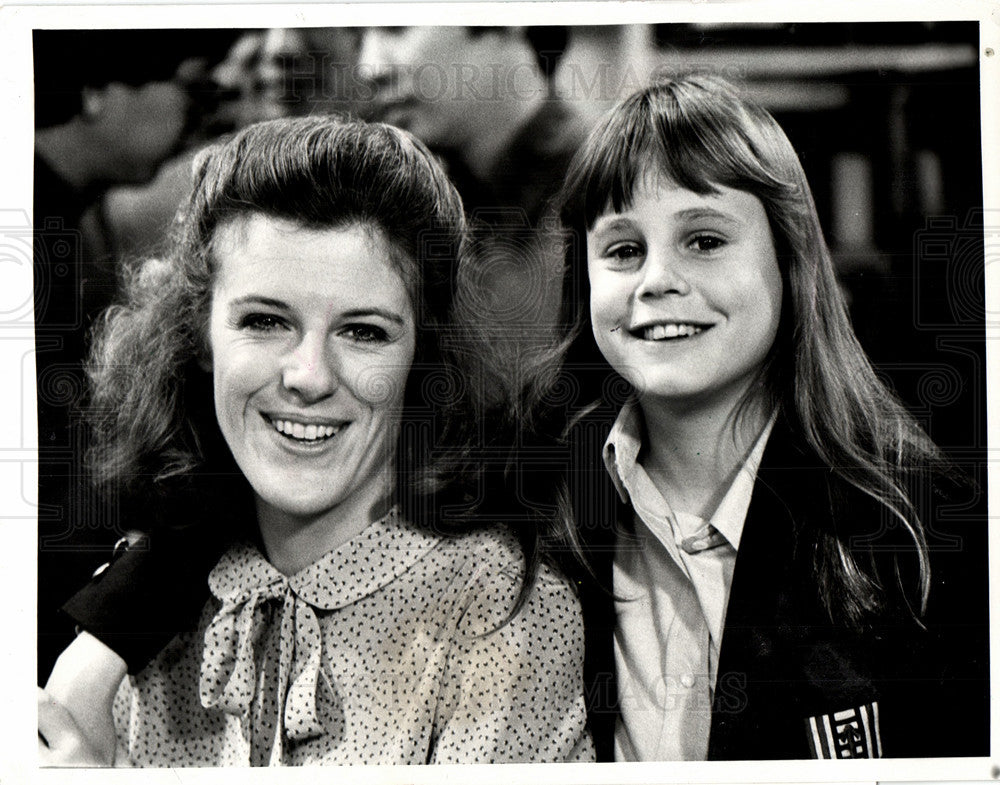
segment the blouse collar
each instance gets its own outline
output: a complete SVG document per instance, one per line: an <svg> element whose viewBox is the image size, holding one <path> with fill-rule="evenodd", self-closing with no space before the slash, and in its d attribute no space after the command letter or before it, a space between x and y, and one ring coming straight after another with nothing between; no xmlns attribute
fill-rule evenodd
<svg viewBox="0 0 1000 785"><path fill-rule="evenodd" d="M328 552L302 570L290 576L285 576L269 563L256 545L248 542L237 543L225 553L209 575L209 587L215 597L224 602L238 601L239 596L269 586L276 587L286 583L295 595L316 608L330 610L348 606L384 587L409 569L440 541L440 536L420 529L402 518L395 507L388 516L371 524L351 540Z"/></svg>

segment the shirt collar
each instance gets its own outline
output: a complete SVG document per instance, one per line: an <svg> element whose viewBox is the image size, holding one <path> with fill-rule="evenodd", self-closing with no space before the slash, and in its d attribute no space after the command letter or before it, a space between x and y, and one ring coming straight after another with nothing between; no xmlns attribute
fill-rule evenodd
<svg viewBox="0 0 1000 785"><path fill-rule="evenodd" d="M738 549L757 474L768 439L776 419L777 411L770 418L748 454L746 460L739 468L729 488L710 519L712 526L724 536L734 549Z"/></svg>
<svg viewBox="0 0 1000 785"><path fill-rule="evenodd" d="M644 426L640 408L636 399L631 399L623 406L606 440L602 453L606 468L623 502L630 503L629 489L636 471L638 458L645 438ZM777 417L776 410L771 416L747 456L709 522L724 536L734 549L738 548L757 473L768 439Z"/></svg>
<svg viewBox="0 0 1000 785"><path fill-rule="evenodd" d="M237 543L225 553L209 576L209 586L214 596L223 601L238 601L240 596L263 587L287 582L288 588L297 596L314 607L329 610L347 606L378 590L404 573L441 541L439 536L419 529L394 512L387 517L372 524L346 543L327 553L299 572L286 577L271 565L256 546L248 542Z"/></svg>
<svg viewBox="0 0 1000 785"><path fill-rule="evenodd" d="M628 503L630 499L626 484L634 471L642 446L644 428L640 410L635 399L629 399L620 411L605 442L602 453L606 468L623 502Z"/></svg>

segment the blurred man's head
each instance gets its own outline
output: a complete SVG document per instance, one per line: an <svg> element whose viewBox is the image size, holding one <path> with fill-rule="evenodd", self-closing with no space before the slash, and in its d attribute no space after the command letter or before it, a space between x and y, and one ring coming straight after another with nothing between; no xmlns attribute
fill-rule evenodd
<svg viewBox="0 0 1000 785"><path fill-rule="evenodd" d="M208 69L224 56L234 36L233 31L184 31L183 37L153 30L39 30L34 32L35 90L35 123L41 137L54 128L72 129L74 145L60 145L60 157L88 158L92 174L86 179L110 182L141 182L152 177L160 164L176 150L186 130L214 105L218 92L208 79Z"/></svg>
<svg viewBox="0 0 1000 785"><path fill-rule="evenodd" d="M465 150L491 134L503 137L510 127L518 128L548 94L551 78L566 43L566 27L529 28L519 27L372 27L361 32L359 70L375 91L374 105L379 119L407 128L432 146Z"/></svg>

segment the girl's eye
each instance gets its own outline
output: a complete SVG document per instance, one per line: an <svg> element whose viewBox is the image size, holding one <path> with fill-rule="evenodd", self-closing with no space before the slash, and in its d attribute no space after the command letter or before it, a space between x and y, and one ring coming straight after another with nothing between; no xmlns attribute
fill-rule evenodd
<svg viewBox="0 0 1000 785"><path fill-rule="evenodd" d="M384 329L374 325L358 324L356 325L350 325L344 330L344 334L356 341L360 343L380 343L388 340L388 335Z"/></svg>
<svg viewBox="0 0 1000 785"><path fill-rule="evenodd" d="M692 238L689 244L694 250L705 253L715 251L726 245L726 241L717 235L709 234L698 234Z"/></svg>
<svg viewBox="0 0 1000 785"><path fill-rule="evenodd" d="M621 242L610 246L605 252L605 256L613 259L622 260L634 259L642 254L642 248L638 244L631 242Z"/></svg>
<svg viewBox="0 0 1000 785"><path fill-rule="evenodd" d="M253 331L268 332L284 327L286 324L285 320L277 315L264 313L250 313L242 317L239 323L241 328Z"/></svg>

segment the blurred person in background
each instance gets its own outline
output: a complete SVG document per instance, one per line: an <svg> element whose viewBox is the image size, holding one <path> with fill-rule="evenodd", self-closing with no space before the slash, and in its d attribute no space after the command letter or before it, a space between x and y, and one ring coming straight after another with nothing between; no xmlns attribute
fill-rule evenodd
<svg viewBox="0 0 1000 785"><path fill-rule="evenodd" d="M576 108L556 94L554 78L570 39L567 26L516 27L369 27L361 32L358 71L360 79L372 89L371 111L377 119L411 130L445 160L450 176L461 192L474 228L475 264L466 267L466 292L480 292L466 304L478 317L478 327L496 337L497 350L509 353L508 363L527 363L534 349L552 337L557 318L562 261L561 243L549 205L588 127Z"/></svg>
<svg viewBox="0 0 1000 785"><path fill-rule="evenodd" d="M207 142L260 121L304 114L351 113L355 107L346 88L346 74L353 65L356 49L356 34L349 28L274 29L241 31L222 61L211 70L211 78L218 90L218 100L212 113L205 116L190 147L164 164L154 180L140 185L127 185L111 189L105 197L103 212L111 253L120 260L150 253L163 243L177 209L191 188L191 169L194 156Z"/></svg>
<svg viewBox="0 0 1000 785"><path fill-rule="evenodd" d="M56 651L65 644L50 616L51 610L87 573L80 550L107 547L115 522L102 520L114 512L94 507L78 481L78 461L84 444L77 408L83 387L82 358L91 321L114 297L117 280L116 264L105 255L107 245L100 215L94 208L104 193L115 184L145 182L183 144L187 134L212 107L216 92L207 78L209 68L224 55L233 34L227 31L189 31L165 48L162 30L96 31L36 31L34 37L35 81L34 288L36 363L38 402L40 571L46 578L39 588L41 669L45 671Z"/></svg>
<svg viewBox="0 0 1000 785"><path fill-rule="evenodd" d="M469 212L517 206L532 225L542 216L548 200L560 186L565 169L585 133L572 107L556 95L552 83L569 39L568 27L369 27L361 33L358 74L373 87L372 111L383 121L410 130L446 159L451 177L462 190Z"/></svg>

